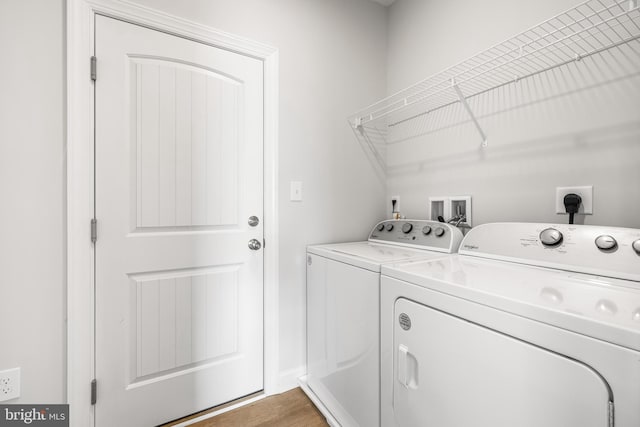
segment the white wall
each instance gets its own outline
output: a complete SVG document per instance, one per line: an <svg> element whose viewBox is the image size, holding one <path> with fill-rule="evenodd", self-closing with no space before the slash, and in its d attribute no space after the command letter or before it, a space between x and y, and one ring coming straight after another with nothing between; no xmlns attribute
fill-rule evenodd
<svg viewBox="0 0 640 427"><path fill-rule="evenodd" d="M567 216L555 215L555 186L594 185L594 215L575 220L589 224L640 227L640 111L640 80L637 76L590 90L577 91L571 95L534 103L526 107L514 108L526 99L550 97L549 87L568 84L616 67L617 59L607 54L600 64L590 59L505 88L471 101L480 116L496 109L505 109L501 114L488 115L479 120L488 136L489 147L481 151L479 136L469 123L431 133L390 147L388 154L390 172L387 184L387 197L401 195L402 213L410 217L427 217L428 196L473 195L473 224L504 221L567 222ZM397 0L390 9L388 25L388 94L393 93L459 62L577 4L577 0L547 0L531 2L500 0L446 2L434 0Z"/></svg>
<svg viewBox="0 0 640 427"><path fill-rule="evenodd" d="M8 402L61 403L65 398L65 307L64 158L64 0L3 0L0 4L0 53L2 58L0 69L0 193L2 200L0 207L0 270L3 274L0 283L0 370L22 367L22 399Z"/></svg>

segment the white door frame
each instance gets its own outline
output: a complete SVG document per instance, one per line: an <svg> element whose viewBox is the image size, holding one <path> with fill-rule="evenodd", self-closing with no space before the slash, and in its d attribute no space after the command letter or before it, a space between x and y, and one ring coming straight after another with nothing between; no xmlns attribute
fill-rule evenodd
<svg viewBox="0 0 640 427"><path fill-rule="evenodd" d="M67 401L70 405L71 427L94 426L94 408L91 404L90 384L95 375L94 334L94 320L95 254L90 239L90 222L94 214L94 91L90 76L90 59L94 51L94 19L97 14L108 16L263 60L264 68L264 232L266 244L264 250L264 394L278 393L279 330L278 325L278 244L277 220L278 178L277 174L278 146L278 51L273 47L242 38L193 22L123 0L67 0L67 268Z"/></svg>

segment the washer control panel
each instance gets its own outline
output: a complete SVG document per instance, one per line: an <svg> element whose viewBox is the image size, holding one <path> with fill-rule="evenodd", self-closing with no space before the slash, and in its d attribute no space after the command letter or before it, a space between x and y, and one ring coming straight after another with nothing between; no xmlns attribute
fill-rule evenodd
<svg viewBox="0 0 640 427"><path fill-rule="evenodd" d="M462 243L460 249L460 254L514 261L532 265L536 265L630 280L640 281L640 229L580 225L521 223L495 223L478 226L469 231Z"/></svg>
<svg viewBox="0 0 640 427"><path fill-rule="evenodd" d="M369 236L369 241L373 241L396 244L411 247L417 247L423 249L428 249L451 253L457 252L458 248L463 237L462 232L456 227L450 224L427 220L388 220L379 223L374 227Z"/></svg>

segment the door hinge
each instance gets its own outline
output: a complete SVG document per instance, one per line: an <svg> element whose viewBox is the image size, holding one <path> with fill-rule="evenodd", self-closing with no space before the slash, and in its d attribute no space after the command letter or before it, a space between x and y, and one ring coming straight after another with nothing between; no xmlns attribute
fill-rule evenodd
<svg viewBox="0 0 640 427"><path fill-rule="evenodd" d="M91 242L95 244L97 240L97 219L93 218L92 220L91 218Z"/></svg>
<svg viewBox="0 0 640 427"><path fill-rule="evenodd" d="M614 410L614 404L611 400L609 403L609 409L608 413L609 417L609 427L614 427L615 423Z"/></svg>
<svg viewBox="0 0 640 427"><path fill-rule="evenodd" d="M95 405L97 401L97 380L95 379L94 378L91 382L91 405Z"/></svg>
<svg viewBox="0 0 640 427"><path fill-rule="evenodd" d="M97 59L95 56L91 56L90 63L90 77L92 81L96 81L97 77Z"/></svg>

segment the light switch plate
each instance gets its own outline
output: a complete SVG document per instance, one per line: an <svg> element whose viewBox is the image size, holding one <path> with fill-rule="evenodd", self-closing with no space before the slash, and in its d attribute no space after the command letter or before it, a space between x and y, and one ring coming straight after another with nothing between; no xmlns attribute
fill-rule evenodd
<svg viewBox="0 0 640 427"><path fill-rule="evenodd" d="M291 181L290 184L290 201L302 201L302 182L300 181Z"/></svg>

